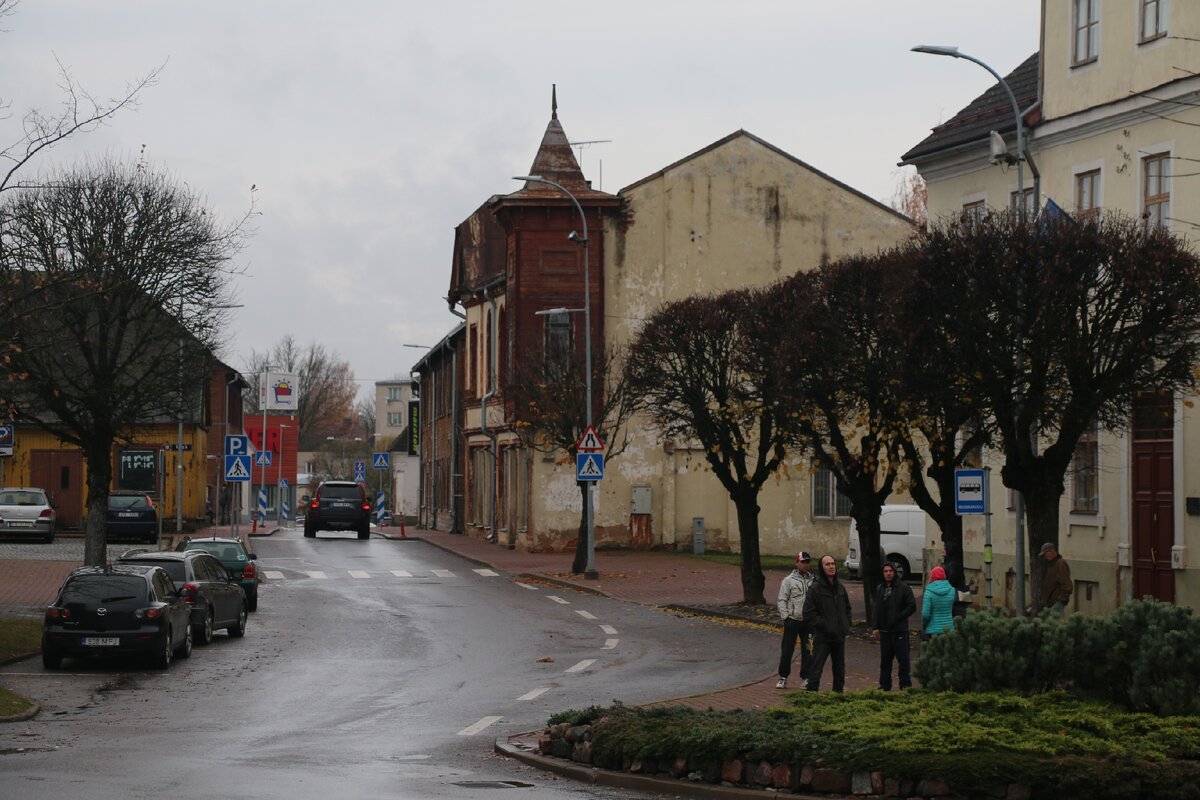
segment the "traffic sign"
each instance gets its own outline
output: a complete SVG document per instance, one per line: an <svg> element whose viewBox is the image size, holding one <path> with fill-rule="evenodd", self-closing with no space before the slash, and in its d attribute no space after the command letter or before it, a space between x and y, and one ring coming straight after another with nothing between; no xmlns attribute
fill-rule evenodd
<svg viewBox="0 0 1200 800"><path fill-rule="evenodd" d="M247 455L251 452L250 437L246 435L225 435L225 448L224 452L226 456L236 456Z"/></svg>
<svg viewBox="0 0 1200 800"><path fill-rule="evenodd" d="M372 468L378 470L385 470L390 468L390 453L386 452L374 452L372 458Z"/></svg>
<svg viewBox="0 0 1200 800"><path fill-rule="evenodd" d="M577 481L597 481L604 478L604 453L577 453Z"/></svg>
<svg viewBox="0 0 1200 800"><path fill-rule="evenodd" d="M272 451L268 450L257 451L255 458L255 466L272 466Z"/></svg>
<svg viewBox="0 0 1200 800"><path fill-rule="evenodd" d="M955 511L957 515L972 515L988 513L986 488L983 469L960 469L955 471Z"/></svg>
<svg viewBox="0 0 1200 800"><path fill-rule="evenodd" d="M365 482L366 470L366 463L362 460L356 460L354 464L354 482Z"/></svg>
<svg viewBox="0 0 1200 800"><path fill-rule="evenodd" d="M286 478L281 478L278 482L279 488L283 489L287 489L289 486L289 480Z"/></svg>
<svg viewBox="0 0 1200 800"><path fill-rule="evenodd" d="M242 455L225 455L225 480L229 482L249 482L251 479L251 458L249 454Z"/></svg>
<svg viewBox="0 0 1200 800"><path fill-rule="evenodd" d="M0 456L12 456L14 451L15 439L15 430L12 424L0 425Z"/></svg>
<svg viewBox="0 0 1200 800"><path fill-rule="evenodd" d="M576 452L600 452L604 451L605 447L593 425L588 425L576 446Z"/></svg>

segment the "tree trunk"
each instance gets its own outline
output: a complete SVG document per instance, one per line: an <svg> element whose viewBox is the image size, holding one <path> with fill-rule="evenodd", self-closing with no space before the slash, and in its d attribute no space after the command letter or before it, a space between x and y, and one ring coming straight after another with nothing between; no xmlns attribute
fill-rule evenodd
<svg viewBox="0 0 1200 800"><path fill-rule="evenodd" d="M589 495L588 496L589 486L586 481L579 481L578 485L580 489L582 503L581 518L573 562L571 568L571 574L582 574L586 571L588 546L587 537L587 522Z"/></svg>
<svg viewBox="0 0 1200 800"><path fill-rule="evenodd" d="M106 522L109 491L112 475L112 439L106 443L86 448L87 464L87 480L88 494L84 557L84 564L88 566L101 566L106 563L107 555L106 547L107 541Z"/></svg>
<svg viewBox="0 0 1200 800"><path fill-rule="evenodd" d="M743 593L743 604L765 604L765 578L762 571L759 536L759 514L760 508L757 502L757 491L748 491L731 494L737 513L741 554L741 577Z"/></svg>
<svg viewBox="0 0 1200 800"><path fill-rule="evenodd" d="M882 579L882 565L880 515L881 506L876 504L873 509L865 509L855 514L860 550L860 576L863 584L864 610L868 621L873 618L874 591Z"/></svg>
<svg viewBox="0 0 1200 800"><path fill-rule="evenodd" d="M1050 542L1058 546L1060 504L1062 492L1038 491L1035 485L1024 497L1026 515L1031 601L1035 613L1041 610L1041 590L1045 573L1046 561L1037 554L1044 543Z"/></svg>

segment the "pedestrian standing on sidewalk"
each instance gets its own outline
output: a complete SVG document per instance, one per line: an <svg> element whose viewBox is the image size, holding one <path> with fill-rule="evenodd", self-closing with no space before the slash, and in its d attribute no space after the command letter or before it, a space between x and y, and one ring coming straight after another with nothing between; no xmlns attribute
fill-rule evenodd
<svg viewBox="0 0 1200 800"><path fill-rule="evenodd" d="M947 579L945 570L940 566L935 566L930 573L930 580L924 589L922 615L922 631L928 635L939 635L954 629L953 614L953 606L957 593Z"/></svg>
<svg viewBox="0 0 1200 800"><path fill-rule="evenodd" d="M819 574L808 592L802 617L811 624L814 643L814 651L810 671L806 676L808 691L818 691L825 662L828 658L832 659L833 692L843 692L845 677L845 641L851 626L850 602L845 587L838 578L836 560L829 554L821 556Z"/></svg>
<svg viewBox="0 0 1200 800"><path fill-rule="evenodd" d="M805 688L812 655L812 638L811 627L804 617L805 601L815 577L810 572L811 556L806 550L797 553L795 569L782 580L778 596L778 609L783 622L783 635L776 688L786 688L795 647L798 639L801 648L800 667L800 688Z"/></svg>
<svg viewBox="0 0 1200 800"><path fill-rule="evenodd" d="M1047 541L1040 547L1039 554L1047 563L1043 577L1041 600L1041 609L1050 608L1058 616L1063 616L1073 590L1069 566L1059 553L1055 544Z"/></svg>
<svg viewBox="0 0 1200 800"><path fill-rule="evenodd" d="M916 611L913 591L899 578L897 565L890 561L882 567L883 583L877 587L874 595L872 637L880 642L880 689L890 691L892 687L892 661L896 660L898 667L899 686L901 690L911 687L909 635L909 619Z"/></svg>

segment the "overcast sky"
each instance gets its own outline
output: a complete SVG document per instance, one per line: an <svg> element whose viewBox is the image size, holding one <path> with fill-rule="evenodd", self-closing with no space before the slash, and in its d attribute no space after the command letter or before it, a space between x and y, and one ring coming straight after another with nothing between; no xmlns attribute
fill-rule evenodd
<svg viewBox="0 0 1200 800"><path fill-rule="evenodd" d="M490 196L519 189L510 176L527 173L550 116L550 84L558 84L559 117L571 141L611 140L577 149L586 177L612 193L742 127L877 200L891 201L900 155L991 84L990 75L970 62L909 53L914 44L954 44L1005 74L1038 48L1040 0L854 0L529 2L410 2L399 0L23 0L0 25L0 96L15 113L0 121L0 144L17 140L23 110L58 104L56 58L98 97L118 95L127 83L165 63L157 84L141 93L139 108L39 159L34 170L47 170L86 155L136 160L143 145L148 159L194 189L227 221L245 214L254 191L256 233L240 255L239 301L224 358L236 367L289 332L302 343L318 341L350 362L361 385L406 374L422 353L403 344L433 345L457 323L445 306L454 228Z"/></svg>

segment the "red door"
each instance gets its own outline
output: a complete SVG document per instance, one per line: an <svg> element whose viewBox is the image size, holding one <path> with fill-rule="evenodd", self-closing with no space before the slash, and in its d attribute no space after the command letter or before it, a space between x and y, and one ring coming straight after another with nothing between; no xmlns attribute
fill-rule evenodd
<svg viewBox="0 0 1200 800"><path fill-rule="evenodd" d="M58 528L80 528L83 506L83 458L80 452L49 450L36 450L31 453L31 476L33 485L46 491L56 508Z"/></svg>
<svg viewBox="0 0 1200 800"><path fill-rule="evenodd" d="M1175 584L1170 555L1174 544L1173 449L1173 408L1170 397L1153 396L1138 399L1134 413L1132 467L1132 549L1133 587L1135 599L1149 595L1165 602L1175 602Z"/></svg>

